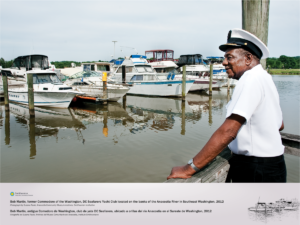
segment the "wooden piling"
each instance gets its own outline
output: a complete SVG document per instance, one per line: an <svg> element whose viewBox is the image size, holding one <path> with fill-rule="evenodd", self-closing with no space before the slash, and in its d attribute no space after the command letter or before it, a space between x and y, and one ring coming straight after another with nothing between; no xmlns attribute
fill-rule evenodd
<svg viewBox="0 0 300 225"><path fill-rule="evenodd" d="M182 101L185 101L186 93L186 65L183 66L182 82Z"/></svg>
<svg viewBox="0 0 300 225"><path fill-rule="evenodd" d="M126 111L126 102L127 98L126 100L126 95L124 95L122 101L123 105L123 109Z"/></svg>
<svg viewBox="0 0 300 225"><path fill-rule="evenodd" d="M212 96L209 96L209 122L208 120L210 126L211 124L212 126L213 121L212 120Z"/></svg>
<svg viewBox="0 0 300 225"><path fill-rule="evenodd" d="M231 93L230 92L230 78L228 76L227 85L227 94Z"/></svg>
<svg viewBox="0 0 300 225"><path fill-rule="evenodd" d="M122 65L122 84L125 84L126 82L126 66L124 65Z"/></svg>
<svg viewBox="0 0 300 225"><path fill-rule="evenodd" d="M108 93L107 86L107 72L103 72L102 80L103 82L103 99L107 99L108 99L108 95L107 91ZM103 104L107 104L107 100L104 100L103 103Z"/></svg>
<svg viewBox="0 0 300 225"><path fill-rule="evenodd" d="M5 145L10 145L10 114L9 110L6 110L5 113Z"/></svg>
<svg viewBox="0 0 300 225"><path fill-rule="evenodd" d="M34 98L33 81L33 75L31 74L27 74L27 78L28 90L28 101L29 111L30 117L34 117L35 116L34 103Z"/></svg>
<svg viewBox="0 0 300 225"><path fill-rule="evenodd" d="M29 133L30 149L30 159L34 159L36 155L36 148L35 131L35 117L30 117L29 122Z"/></svg>
<svg viewBox="0 0 300 225"><path fill-rule="evenodd" d="M9 101L8 86L8 81L6 73L3 70L2 72L3 87L4 95L5 111L9 111Z"/></svg>
<svg viewBox="0 0 300 225"><path fill-rule="evenodd" d="M210 74L209 89L209 95L212 96L212 86L213 72L213 64L210 64Z"/></svg>
<svg viewBox="0 0 300 225"><path fill-rule="evenodd" d="M186 122L185 115L185 106L186 102L184 101L182 101L181 104L182 117L181 115L182 118L181 123L181 135L185 135L186 130L185 129L186 125L185 122Z"/></svg>
<svg viewBox="0 0 300 225"><path fill-rule="evenodd" d="M268 41L268 34L269 18L269 14L270 0L242 0L242 29L246 30L258 37L267 47ZM264 60L261 60L261 64L265 70L266 68L266 59L262 59Z"/></svg>

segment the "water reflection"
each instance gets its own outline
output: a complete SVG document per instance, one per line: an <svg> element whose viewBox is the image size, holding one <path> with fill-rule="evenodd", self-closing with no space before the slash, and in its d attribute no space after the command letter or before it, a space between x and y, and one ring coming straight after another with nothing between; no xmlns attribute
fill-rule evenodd
<svg viewBox="0 0 300 225"><path fill-rule="evenodd" d="M35 133L36 135L35 128L35 117L30 117L29 122L29 133L30 149L30 159L34 159L36 155L36 146Z"/></svg>
<svg viewBox="0 0 300 225"><path fill-rule="evenodd" d="M182 115L181 116L181 135L185 135L185 129L186 125L185 121L186 123L185 114L185 108L186 102L184 101L182 101L181 104Z"/></svg>
<svg viewBox="0 0 300 225"><path fill-rule="evenodd" d="M10 110L8 113L6 110L5 123L5 144L8 145L10 144L10 111L15 117L15 121L28 129L29 134L30 154L30 159L34 159L37 153L36 142L39 138L54 136L57 143L58 139L58 134L60 129L72 129L76 131L74 132L80 133L82 129L86 129L86 127L71 115L69 109L65 109L43 108L35 107L35 117L30 117L29 110L28 106L11 103L9 105ZM77 139L82 139L79 134Z"/></svg>
<svg viewBox="0 0 300 225"><path fill-rule="evenodd" d="M10 113L9 111L5 111L5 143L6 145L10 145Z"/></svg>

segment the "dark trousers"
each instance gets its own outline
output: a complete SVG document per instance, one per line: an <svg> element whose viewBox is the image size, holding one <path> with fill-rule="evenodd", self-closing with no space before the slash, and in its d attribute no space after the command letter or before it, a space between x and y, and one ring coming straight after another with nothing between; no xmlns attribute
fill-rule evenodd
<svg viewBox="0 0 300 225"><path fill-rule="evenodd" d="M285 183L287 174L286 169L285 161L283 155L275 157L259 157L249 156L237 155L233 153L233 157L229 160L230 166L226 182L249 183L255 183L259 182L266 183L270 182L273 183L278 182Z"/></svg>

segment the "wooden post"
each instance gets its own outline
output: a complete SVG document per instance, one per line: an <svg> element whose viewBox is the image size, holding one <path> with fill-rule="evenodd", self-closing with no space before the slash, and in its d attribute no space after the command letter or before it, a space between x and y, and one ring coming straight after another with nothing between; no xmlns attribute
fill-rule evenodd
<svg viewBox="0 0 300 225"><path fill-rule="evenodd" d="M269 14L270 0L242 0L242 29L246 30L258 37L267 47L268 41L268 34L269 18ZM262 59L261 63L264 69L266 69L266 59Z"/></svg>
<svg viewBox="0 0 300 225"><path fill-rule="evenodd" d="M103 72L102 80L103 82L103 99L105 99L103 102L103 104L107 104L108 93L106 92L108 91L107 88L107 73L105 72Z"/></svg>
<svg viewBox="0 0 300 225"><path fill-rule="evenodd" d="M212 96L209 96L209 122L208 120L210 126L211 124L212 126L213 121L212 120Z"/></svg>
<svg viewBox="0 0 300 225"><path fill-rule="evenodd" d="M186 65L183 66L182 82L182 101L185 101L186 93Z"/></svg>
<svg viewBox="0 0 300 225"><path fill-rule="evenodd" d="M103 128L103 135L106 137L108 137L108 129L107 125L108 113L106 110L105 112L103 112L104 119L103 120L104 127Z"/></svg>
<svg viewBox="0 0 300 225"><path fill-rule="evenodd" d="M35 132L35 117L30 117L29 128L29 133L30 149L30 159L34 159L36 155L36 149Z"/></svg>
<svg viewBox="0 0 300 225"><path fill-rule="evenodd" d="M6 110L5 113L5 143L6 145L10 145L10 114L9 110Z"/></svg>
<svg viewBox="0 0 300 225"><path fill-rule="evenodd" d="M186 128L185 119L186 121L185 116L185 106L186 102L184 101L182 101L181 106L182 115L181 128L181 135L185 135L185 126Z"/></svg>
<svg viewBox="0 0 300 225"><path fill-rule="evenodd" d="M227 87L227 94L231 93L230 92L230 78L228 76Z"/></svg>
<svg viewBox="0 0 300 225"><path fill-rule="evenodd" d="M2 72L3 87L4 95L5 111L9 111L9 101L8 86L8 81L6 73L3 70Z"/></svg>
<svg viewBox="0 0 300 225"><path fill-rule="evenodd" d="M123 108L126 112L126 102L127 98L126 100L126 95L124 95L122 100L124 101L122 101L123 105Z"/></svg>
<svg viewBox="0 0 300 225"><path fill-rule="evenodd" d="M29 111L30 117L34 117L35 116L34 105L34 98L33 81L33 75L31 74L27 74L27 78L28 90L28 99Z"/></svg>
<svg viewBox="0 0 300 225"><path fill-rule="evenodd" d="M213 72L213 64L210 64L210 74L209 89L209 96L212 96L212 86Z"/></svg>
<svg viewBox="0 0 300 225"><path fill-rule="evenodd" d="M125 84L126 82L126 66L124 65L122 65L122 84Z"/></svg>

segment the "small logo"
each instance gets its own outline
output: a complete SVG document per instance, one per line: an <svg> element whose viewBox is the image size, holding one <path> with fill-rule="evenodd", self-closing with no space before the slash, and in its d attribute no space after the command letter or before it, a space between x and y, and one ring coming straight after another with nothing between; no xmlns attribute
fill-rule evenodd
<svg viewBox="0 0 300 225"><path fill-rule="evenodd" d="M11 191L10 196L14 196L14 192L12 192Z"/></svg>

